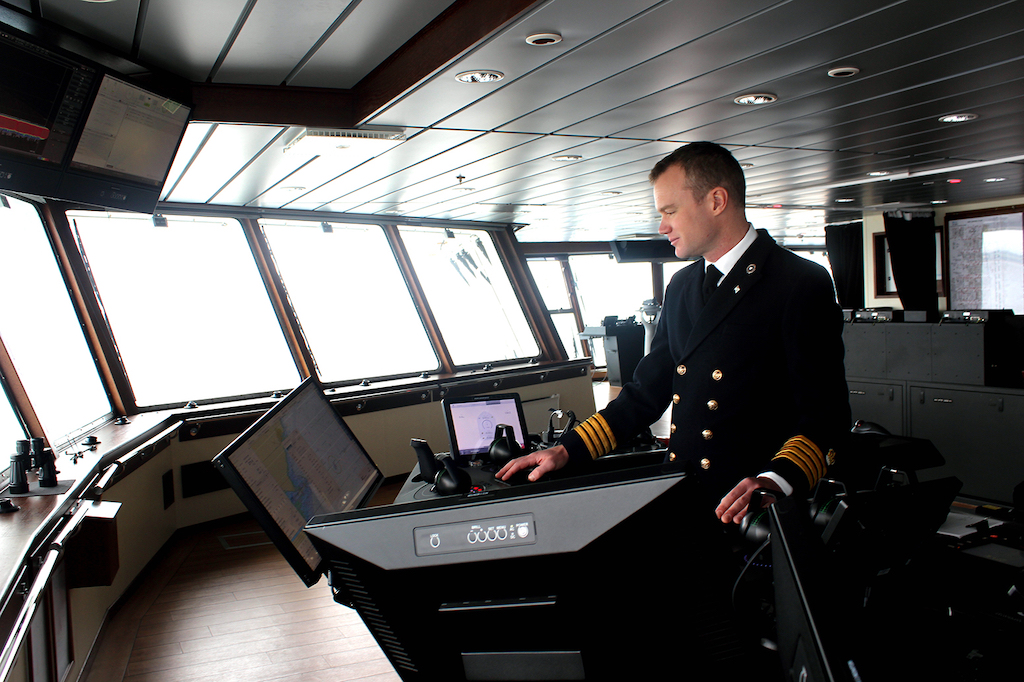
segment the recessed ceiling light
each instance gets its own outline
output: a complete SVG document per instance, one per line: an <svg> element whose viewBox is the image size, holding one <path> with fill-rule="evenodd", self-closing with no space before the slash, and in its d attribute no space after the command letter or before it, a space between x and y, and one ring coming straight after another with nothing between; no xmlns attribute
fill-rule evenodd
<svg viewBox="0 0 1024 682"><path fill-rule="evenodd" d="M559 155L552 157L553 160L558 161L576 161L581 160L584 158L580 155L565 154L567 155Z"/></svg>
<svg viewBox="0 0 1024 682"><path fill-rule="evenodd" d="M935 205L947 204L947 200L934 200L929 203Z"/></svg>
<svg viewBox="0 0 1024 682"><path fill-rule="evenodd" d="M527 36L525 40L528 44L538 46L543 46L555 44L562 41L562 36L557 33L538 33Z"/></svg>
<svg viewBox="0 0 1024 682"><path fill-rule="evenodd" d="M874 171L867 173L868 176L875 177L881 177L889 175L891 173L888 171Z"/></svg>
<svg viewBox="0 0 1024 682"><path fill-rule="evenodd" d="M944 123L956 123L969 121L977 119L979 115L972 113L958 113L940 117L938 120Z"/></svg>
<svg viewBox="0 0 1024 682"><path fill-rule="evenodd" d="M860 72L859 68L851 66L846 66L844 67L839 67L831 69L827 72L827 76L835 78L847 78L856 75Z"/></svg>
<svg viewBox="0 0 1024 682"><path fill-rule="evenodd" d="M498 71L484 70L463 72L456 75L456 80L465 83L490 83L499 81L504 78L504 74Z"/></svg>
<svg viewBox="0 0 1024 682"><path fill-rule="evenodd" d="M769 104L775 102L779 98L775 95L770 93L750 93L735 97L734 100L735 103L741 105L760 105Z"/></svg>
<svg viewBox="0 0 1024 682"><path fill-rule="evenodd" d="M854 201L854 199L852 198L839 198L835 199L836 204L837 203L849 203Z"/></svg>
<svg viewBox="0 0 1024 682"><path fill-rule="evenodd" d="M984 179L984 182L989 183L994 183L1006 181L1006 177L990 177L992 178L988 178Z"/></svg>

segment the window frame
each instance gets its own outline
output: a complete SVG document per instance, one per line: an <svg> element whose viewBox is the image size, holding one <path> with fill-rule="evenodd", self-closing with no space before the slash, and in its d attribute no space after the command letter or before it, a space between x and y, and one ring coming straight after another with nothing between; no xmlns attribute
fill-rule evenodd
<svg viewBox="0 0 1024 682"><path fill-rule="evenodd" d="M315 371L313 356L303 336L298 318L288 301L285 286L273 263L271 250L258 218L378 225L383 229L428 336L440 361L436 374L406 373L324 383L331 392L364 386L398 386L425 381L437 381L492 369L568 360L551 319L544 306L511 225L479 223L468 221L382 219L379 215L343 214L320 211L271 210L243 207L179 204L159 204L153 215L232 218L240 224L299 374L303 378ZM399 227L406 225L444 229L467 229L488 233L540 350L536 357L456 365L452 360L399 233ZM139 406L94 287L88 268L80 252L67 212L75 210L97 210L90 206L58 201L41 202L28 200L39 210L83 328L113 408L111 415L129 416L164 409L167 405ZM266 397L265 395L223 396L195 401L197 406Z"/></svg>

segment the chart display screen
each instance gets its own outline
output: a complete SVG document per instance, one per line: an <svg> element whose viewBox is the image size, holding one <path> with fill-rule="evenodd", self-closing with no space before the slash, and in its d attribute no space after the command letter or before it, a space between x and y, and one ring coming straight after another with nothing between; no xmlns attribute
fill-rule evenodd
<svg viewBox="0 0 1024 682"><path fill-rule="evenodd" d="M314 584L319 577L322 559L303 531L308 520L317 515L351 510L362 506L375 491L383 477L354 435L330 404L318 383L310 377L255 423L214 459L226 478L306 584Z"/></svg>

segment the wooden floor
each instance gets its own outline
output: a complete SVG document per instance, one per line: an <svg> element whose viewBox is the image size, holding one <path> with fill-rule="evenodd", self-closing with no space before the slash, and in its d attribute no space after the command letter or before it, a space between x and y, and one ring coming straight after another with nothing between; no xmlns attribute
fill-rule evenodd
<svg viewBox="0 0 1024 682"><path fill-rule="evenodd" d="M88 682L254 682L269 680L284 682L396 682L400 679L355 612L333 601L325 578L308 590L253 520L235 521L174 539L164 556L108 622L86 675Z"/></svg>

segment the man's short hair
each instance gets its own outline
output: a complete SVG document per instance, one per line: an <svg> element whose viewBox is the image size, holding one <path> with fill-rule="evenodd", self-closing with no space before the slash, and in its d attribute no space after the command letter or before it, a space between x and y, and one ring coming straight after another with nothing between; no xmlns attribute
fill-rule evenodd
<svg viewBox="0 0 1024 682"><path fill-rule="evenodd" d="M720 186L727 190L731 201L742 208L745 203L745 180L742 168L731 152L717 144L710 142L693 142L677 149L659 161L650 172L649 180L652 184L671 167L678 166L682 168L696 198L700 199L707 195L713 188Z"/></svg>

